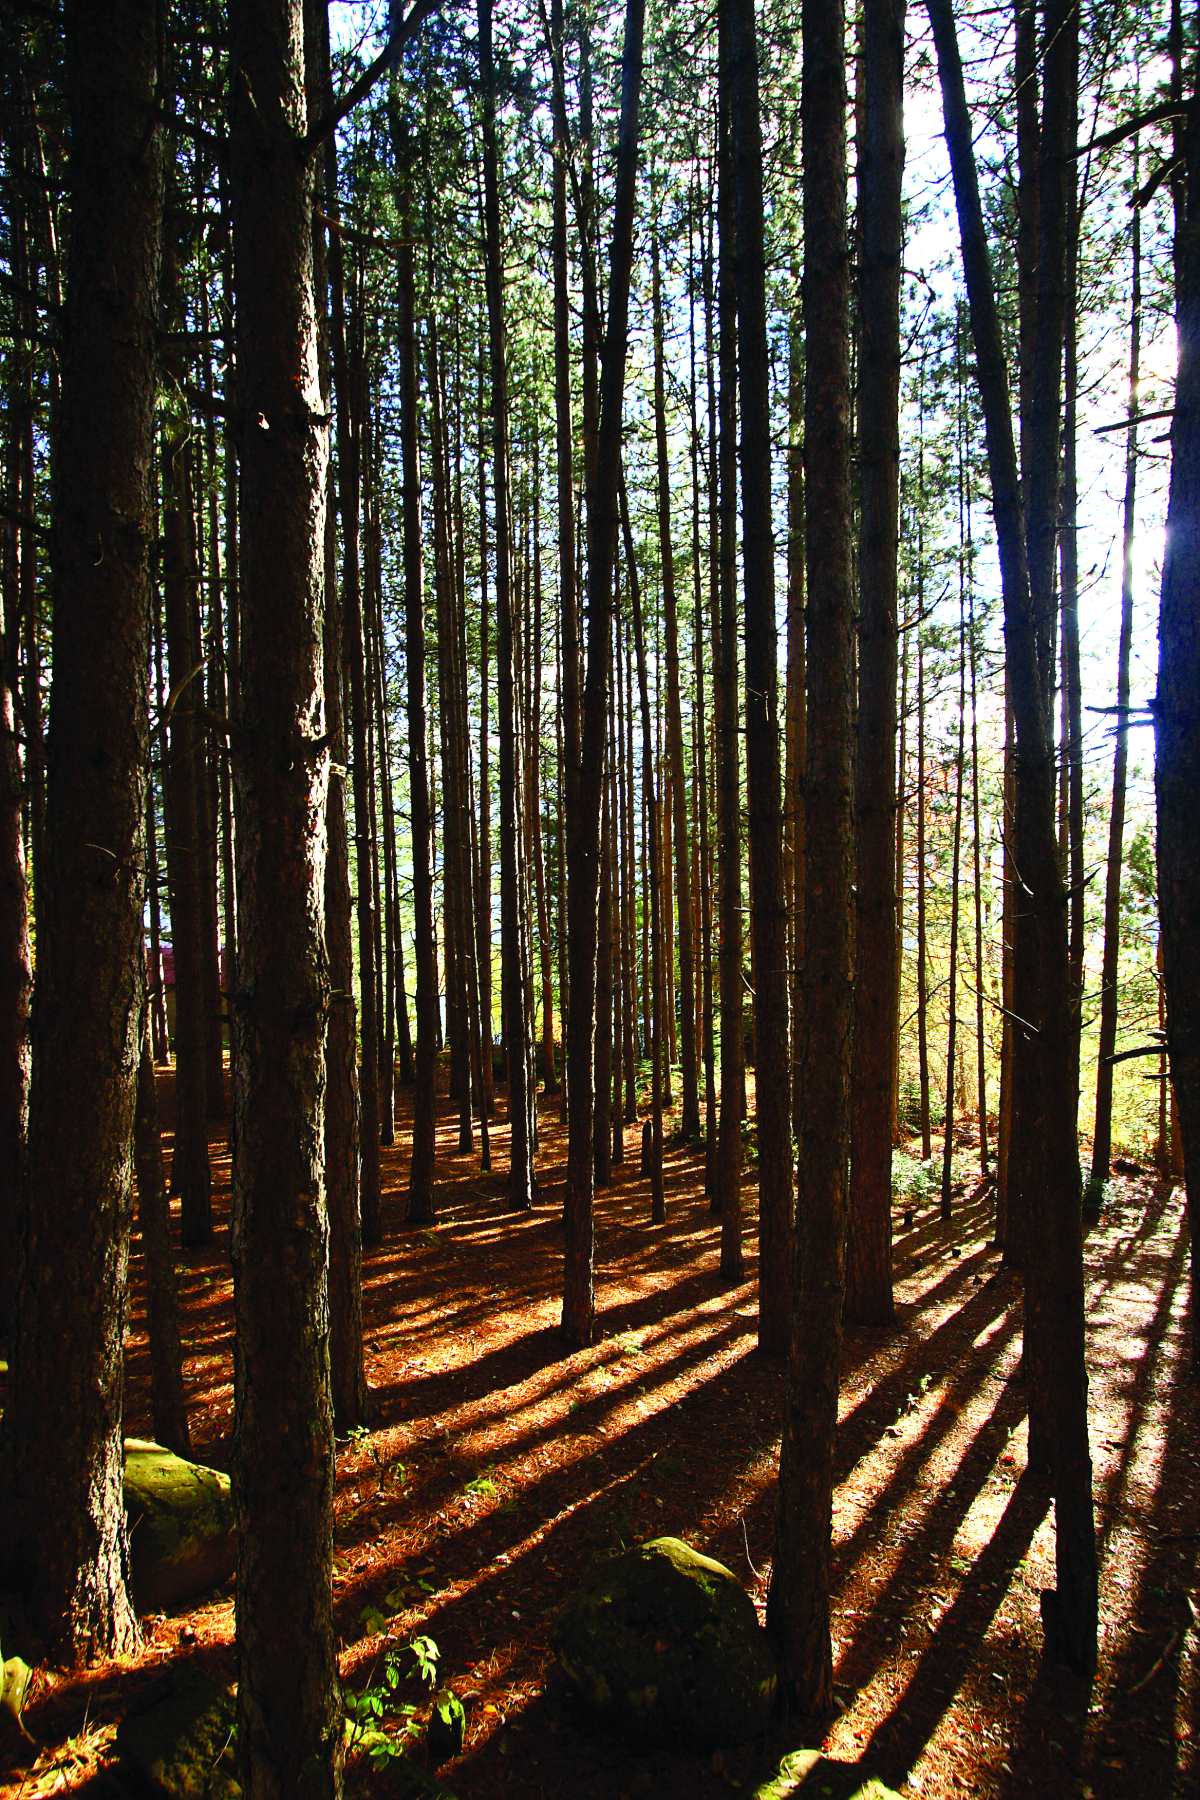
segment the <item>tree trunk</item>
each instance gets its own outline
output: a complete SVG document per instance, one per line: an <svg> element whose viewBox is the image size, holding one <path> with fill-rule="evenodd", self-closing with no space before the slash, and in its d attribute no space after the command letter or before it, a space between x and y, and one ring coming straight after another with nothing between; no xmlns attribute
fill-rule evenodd
<svg viewBox="0 0 1200 1800"><path fill-rule="evenodd" d="M904 0L881 0L863 12L865 112L858 177L861 242L859 285L859 447L861 523L859 555L859 684L856 747L856 958L871 977L856 984L852 1092L850 1207L847 1270L847 1318L854 1323L889 1324L893 1317L891 1258L891 1166L895 1035L897 1030L896 809L897 560L899 540L899 306L902 247Z"/></svg>
<svg viewBox="0 0 1200 1800"><path fill-rule="evenodd" d="M492 457L495 489L496 588L501 876L501 942L503 1031L507 1066L510 1132L509 1205L516 1211L528 1210L534 1202L535 1093L530 1012L527 1003L529 952L526 910L522 903L522 860L532 822L524 819L517 722L515 615L511 576L508 475L508 386L494 68L492 46L492 0L479 0L478 16L483 145L485 276L492 383L491 404Z"/></svg>
<svg viewBox="0 0 1200 1800"><path fill-rule="evenodd" d="M748 824L753 902L755 1057L759 1184L759 1349L766 1355L784 1357L789 1342L792 1281L793 1196L787 923L783 876L772 503L769 355L767 339L761 133L754 0L723 0L719 17L727 36L727 63L735 212L735 278L738 322L745 630Z"/></svg>
<svg viewBox="0 0 1200 1800"><path fill-rule="evenodd" d="M163 499L163 595L169 692L163 766L167 862L175 978L176 1114L171 1186L181 1197L183 1242L186 1247L206 1246L212 1239L211 1181L208 1150L209 1013L205 965L203 810L204 757L200 713L202 692L193 623L199 599L188 420L177 412L167 415L162 428L160 462ZM168 210L163 262L162 311L164 330L175 331L182 316L177 269L179 218L173 207ZM164 358L164 377L177 384L184 371L173 351Z"/></svg>
<svg viewBox="0 0 1200 1800"><path fill-rule="evenodd" d="M569 1345L590 1344L595 1330L593 1189L595 1112L592 1057L595 1027L600 832L611 639L611 606L617 554L618 491L638 147L645 0L628 0L622 63L621 110L606 332L601 363L596 455L587 462L588 618L587 662L582 707L578 802L573 818L568 810L568 881L569 995L567 1070L569 1116L564 1287L562 1330Z"/></svg>
<svg viewBox="0 0 1200 1800"><path fill-rule="evenodd" d="M1113 1057L1116 1044L1118 1009L1122 871L1129 723L1130 673L1133 627L1134 571L1133 560L1136 530L1138 435L1135 422L1128 427L1126 446L1119 640L1116 694L1115 743L1106 877L1096 1097L1092 1161L1086 1204L1092 1216L1098 1216L1109 1171L1112 1145ZM1132 221L1132 265L1128 389L1130 418L1137 416L1140 363L1141 304L1141 210L1135 206Z"/></svg>
<svg viewBox="0 0 1200 1800"><path fill-rule="evenodd" d="M679 949L680 988L684 997L680 1010L681 1104L679 1135L686 1142L698 1142L700 1131L697 1053L693 993L695 981L692 890L683 748L678 629L674 557L671 535L670 478L667 437L660 244L657 225L652 235L652 292L657 503L667 684L666 736L671 795Z"/></svg>
<svg viewBox="0 0 1200 1800"><path fill-rule="evenodd" d="M832 1698L829 1593L833 1471L843 1307L849 1137L848 1093L852 1020L852 798L853 598L851 574L849 263L846 221L845 51L842 0L804 0L802 116L805 273L808 662L808 870L802 1078L805 1106L799 1161L801 1197L796 1238L796 1315L804 1330L793 1329L780 1465L777 1539L766 1620L780 1658L782 1697L787 1708L810 1716L828 1712Z"/></svg>
<svg viewBox="0 0 1200 1800"><path fill-rule="evenodd" d="M171 1238L169 1199L165 1181L148 1003L144 998L141 1048L138 1067L134 1129L134 1157L138 1196L138 1221L142 1245L147 1298L147 1326L151 1375L151 1413L155 1440L186 1457L191 1447L183 1373L177 1286Z"/></svg>
<svg viewBox="0 0 1200 1800"><path fill-rule="evenodd" d="M72 0L64 15L74 209L62 344L62 392L56 465L53 551L54 645L44 858L40 879L27 1197L19 1243L18 1305L5 1424L9 1500L4 1557L29 1587L28 1621L47 1652L68 1662L135 1651L140 1637L126 1585L128 1553L122 1498L123 1345L131 1213L131 1159L143 989L142 854L147 756L147 686L150 553L155 534L151 494L163 180L157 124L158 16L149 0ZM120 280L113 279L114 246L120 246Z"/></svg>
<svg viewBox="0 0 1200 1800"><path fill-rule="evenodd" d="M721 1275L729 1283L740 1282L743 1276L741 1179L743 1163L742 1125L745 1114L745 1053L743 1010L738 634L736 598L737 522L737 327L733 264L736 253L735 215L726 70L719 103L718 226L721 247L716 294L719 385L718 399L710 367L710 429L716 402L717 517L713 540L717 562L714 614L714 699L717 745L717 825L719 941L720 1092L716 1187L711 1199L721 1218Z"/></svg>
<svg viewBox="0 0 1200 1800"><path fill-rule="evenodd" d="M419 360L416 321L411 189L413 149L402 97L394 85L389 95L390 127L401 187L401 213L408 227L397 249L397 338L401 391L400 410L403 466L405 659L416 982L416 1040L414 1064L413 1130L406 1217L413 1223L430 1223L435 1217L434 1172L436 1145L435 1091L438 996L433 910L432 835L427 740L420 440L419 435Z"/></svg>
<svg viewBox="0 0 1200 1800"><path fill-rule="evenodd" d="M1167 1011L1168 1053L1181 1130L1191 1244L1193 1365L1200 1369L1200 1308L1196 1303L1197 1204L1200 1193L1200 1049L1194 1033L1200 998L1200 850L1195 829L1195 797L1200 788L1200 639L1195 606L1197 568L1200 557L1200 103L1195 92L1189 99L1185 141L1186 200L1177 247L1177 323L1179 358L1172 436L1171 481L1160 605L1158 690L1155 711L1155 781L1158 827L1158 887Z"/></svg>
<svg viewBox="0 0 1200 1800"><path fill-rule="evenodd" d="M323 883L329 755L323 689L323 570L329 424L319 378L313 244L313 164L296 150L306 127L306 66L317 61L315 28L307 49L301 0L237 0L232 7L230 178L238 301L237 362L245 428L241 455L242 587L240 702L245 735L236 743L239 982L233 1237L236 1323L238 1753L247 1800L283 1794L338 1795L341 1786L342 1716L331 1608L334 1455L328 1320L329 1227L324 1178L324 1057L329 998Z"/></svg>
<svg viewBox="0 0 1200 1800"><path fill-rule="evenodd" d="M937 52L988 452L1004 607L1007 668L1016 727L1015 781L1017 790L1020 876L1027 900L1018 935L1029 932L1031 982L1015 994L1015 1005L1032 1027L1024 1053L1031 1059L1030 1110L1020 1114L1020 1130L1031 1134L1024 1165L1038 1171L1039 1240L1028 1262L1026 1335L1032 1434L1036 1407L1043 1423L1056 1504L1057 1590L1042 1595L1048 1654L1085 1674L1095 1667L1097 1598L1084 1345L1084 1303L1077 1150L1071 1090L1070 991L1066 907L1055 832L1055 759L1046 698L1039 614L1029 572L1007 378L955 27L949 0L927 0ZM1073 131L1072 117L1059 119L1064 73L1053 61L1070 47L1052 42L1047 57L1047 118L1054 121L1059 159ZM1068 22L1057 11L1048 23L1059 39L1069 36ZM1042 242L1049 256L1054 237L1043 220ZM1045 433L1057 466L1057 432ZM1050 203L1043 180L1042 209Z"/></svg>

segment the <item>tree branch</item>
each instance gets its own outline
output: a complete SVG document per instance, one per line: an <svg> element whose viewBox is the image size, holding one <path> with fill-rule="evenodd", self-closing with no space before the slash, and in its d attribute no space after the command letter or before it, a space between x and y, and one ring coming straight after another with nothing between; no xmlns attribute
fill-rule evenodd
<svg viewBox="0 0 1200 1800"><path fill-rule="evenodd" d="M406 16L398 18L399 0L393 0L392 15L394 21L385 47L373 62L311 127L301 144L302 151L307 155L317 149L337 128L353 109L371 90L379 79L397 63L405 47L428 17L442 6L443 0L414 0Z"/></svg>

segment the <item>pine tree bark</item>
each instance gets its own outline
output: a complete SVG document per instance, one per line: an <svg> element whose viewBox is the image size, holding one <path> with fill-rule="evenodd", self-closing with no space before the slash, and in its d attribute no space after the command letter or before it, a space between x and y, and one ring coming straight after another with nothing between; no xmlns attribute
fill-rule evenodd
<svg viewBox="0 0 1200 1800"><path fill-rule="evenodd" d="M411 186L413 145L402 99L394 86L389 96L391 134L399 174L402 215L410 225L397 250L397 346L400 374L403 499L405 659L416 993L416 1035L414 1059L413 1129L406 1216L413 1223L430 1223L435 1216L434 1173L436 1142L435 1089L438 994L433 910L432 821L427 740L420 436L419 431L419 356L416 320Z"/></svg>
<svg viewBox="0 0 1200 1800"><path fill-rule="evenodd" d="M698 1068L693 992L695 984L692 887L684 766L678 622L674 555L671 534L670 477L667 436L661 256L657 226L652 236L652 296L657 503L667 686L666 734L671 793L671 812L678 925L680 989L684 997L680 1010L681 1106L678 1135L688 1143L698 1142L700 1132Z"/></svg>
<svg viewBox="0 0 1200 1800"><path fill-rule="evenodd" d="M145 1272L151 1379L151 1414L155 1440L186 1457L191 1447L183 1371L177 1285L171 1237L169 1201L163 1163L148 997L143 995L142 1039L137 1076L134 1130L134 1158L138 1199L138 1218Z"/></svg>
<svg viewBox="0 0 1200 1800"><path fill-rule="evenodd" d="M183 1244L188 1247L206 1246L212 1239L211 1179L208 1151L209 1012L206 973L203 830L204 755L199 712L202 693L194 627L199 599L188 420L172 411L162 424L160 460L163 502L163 606L169 685L163 767L167 863L175 978L176 1122L171 1185L181 1198ZM177 263L179 219L174 206L168 208L163 260L162 309L164 329L174 332L181 316ZM183 371L173 350L163 359L166 380L179 383Z"/></svg>
<svg viewBox="0 0 1200 1800"><path fill-rule="evenodd" d="M741 1183L743 1162L742 1125L745 1114L745 1050L743 1010L738 631L736 601L737 517L737 324L733 269L736 233L729 131L728 75L722 55L719 111L718 194L719 265L716 281L718 393L709 370L711 428L715 400L716 528L713 537L717 562L714 614L714 701L717 744L717 841L719 943L720 1089L716 1184L711 1203L721 1218L721 1274L728 1283L739 1282L743 1276Z"/></svg>
<svg viewBox="0 0 1200 1800"><path fill-rule="evenodd" d="M16 1248L19 1242L19 1198L25 1178L28 1143L32 969L27 897L27 873L22 823L24 788L14 706L17 626L15 585L6 584L0 628L0 1034L0 1167L6 1172L0 1186L0 1240L10 1246L0 1269L0 1335L8 1343L16 1314Z"/></svg>
<svg viewBox="0 0 1200 1800"><path fill-rule="evenodd" d="M131 1215L132 1144L143 988L142 851L148 744L147 676L151 546L155 535L151 493L163 180L157 123L158 17L151 0L70 0L65 15L73 216L62 344L62 378L53 527L53 665L44 856L39 891L37 990L33 1015L28 1187L19 1241L18 1303L7 1411L5 1558L28 1586L29 1624L47 1652L69 1663L131 1652L140 1639L126 1584L128 1553L122 1501L123 1344Z"/></svg>
<svg viewBox="0 0 1200 1800"><path fill-rule="evenodd" d="M1026 1339L1031 1410L1039 1412L1055 1497L1057 1589L1042 1595L1048 1655L1086 1673L1096 1666L1097 1580L1088 1435L1080 1208L1070 1037L1070 984L1066 908L1055 829L1055 755L1046 696L1040 613L1029 570L1005 365L954 20L948 0L927 0L937 52L986 436L1005 616L1006 659L1016 726L1015 770L1021 879L1027 899L1018 937L1027 933L1032 981L1016 989L1015 1004L1033 1028L1025 1053L1031 1058L1030 1109L1020 1114L1020 1130L1031 1135L1024 1167L1037 1169L1040 1232L1026 1282ZM1060 43L1047 54L1047 114L1060 134L1071 129L1055 112L1062 73L1050 60L1064 51ZM1048 429L1041 453L1052 449L1057 469L1057 433ZM1069 28L1057 12L1051 22L1061 37ZM1042 245L1054 243L1043 219ZM1043 180L1041 206L1050 204Z"/></svg>
<svg viewBox="0 0 1200 1800"><path fill-rule="evenodd" d="M237 359L242 432L240 733L235 742L239 972L234 1205L236 1496L239 1531L237 1582L238 1749L243 1791L250 1800L296 1793L336 1796L341 1790L342 1716L331 1608L334 1455L327 1283L329 1228L324 1175L324 1060L329 994L323 885L329 769L322 646L328 419L320 384L313 248L314 170L299 146L306 128L306 74L317 94L315 31L307 48L302 0L235 0L230 9L232 43L230 189L237 292Z"/></svg>
<svg viewBox="0 0 1200 1800"><path fill-rule="evenodd" d="M753 0L723 0L719 18L728 38L727 56L735 214L735 280L738 324L746 674L747 793L755 976L755 1109L758 1140L759 1200L759 1350L770 1356L785 1356L790 1334L794 1203L786 902L783 883L780 753L772 511L770 370L767 338L761 120L758 85L758 58Z"/></svg>
<svg viewBox="0 0 1200 1800"><path fill-rule="evenodd" d="M567 1028L568 1144L564 1286L562 1333L569 1345L590 1344L595 1331L593 1182L595 1117L593 1053L595 1027L600 835L612 626L612 597L617 554L618 490L638 146L645 0L628 0L622 61L621 110L606 332L601 363L596 453L587 463L587 656L582 708L578 794L574 817L568 808L568 989L570 998Z"/></svg>
<svg viewBox="0 0 1200 1800"><path fill-rule="evenodd" d="M1091 1171L1085 1204L1094 1217L1099 1213L1110 1162L1112 1145L1113 1061L1117 1035L1122 873L1129 726L1130 670L1133 628L1134 571L1133 560L1136 532L1138 448L1138 434L1136 422L1127 431L1123 512L1122 567L1116 696L1115 741L1106 876L1095 1114ZM1135 418L1138 408L1141 320L1141 209L1134 207L1132 225L1132 266L1128 378L1129 416Z"/></svg>
<svg viewBox="0 0 1200 1800"><path fill-rule="evenodd" d="M1200 637L1195 608L1197 569L1200 564L1200 101L1194 91L1189 99L1184 142L1186 189L1178 237L1176 316L1179 348L1166 545L1160 602L1158 688L1155 712L1155 782L1158 828L1158 880L1170 1069L1179 1113L1191 1244L1193 1364L1200 1369L1200 1320L1196 1303L1197 1203L1200 1192L1200 1047L1196 1035L1200 981L1200 851L1195 834L1195 797L1200 788Z"/></svg>
<svg viewBox="0 0 1200 1800"><path fill-rule="evenodd" d="M808 870L802 1079L804 1091L796 1261L795 1318L804 1325L793 1329L780 1465L777 1538L766 1620L780 1659L782 1697L787 1708L812 1716L828 1712L832 1697L829 1597L833 1470L843 1308L849 1138L848 1094L852 1019L852 796L853 598L851 574L849 263L846 223L846 85L842 0L804 0L802 123L805 263L803 298L806 342L805 463L807 493L808 697Z"/></svg>
<svg viewBox="0 0 1200 1800"><path fill-rule="evenodd" d="M896 858L896 693L898 646L900 279L903 240L901 194L904 157L903 90L905 0L882 0L863 9L864 120L858 176L860 229L858 418L861 520L858 565L859 605L859 680L856 749L856 958L871 978L856 983L846 1316L851 1323L889 1324L893 1317L891 1258L891 1165L897 1008Z"/></svg>
<svg viewBox="0 0 1200 1800"><path fill-rule="evenodd" d="M517 718L515 612L511 570L508 461L509 409L494 66L492 42L493 0L479 0L478 17L483 146L485 275L491 372L491 431L495 510L496 653L498 697L501 882L501 1003L508 1082L508 1110L510 1126L509 1207L520 1212L532 1207L535 1195L534 1154L536 1109L530 1010L527 1003L529 964L528 920L522 898L527 832L533 824L524 818Z"/></svg>

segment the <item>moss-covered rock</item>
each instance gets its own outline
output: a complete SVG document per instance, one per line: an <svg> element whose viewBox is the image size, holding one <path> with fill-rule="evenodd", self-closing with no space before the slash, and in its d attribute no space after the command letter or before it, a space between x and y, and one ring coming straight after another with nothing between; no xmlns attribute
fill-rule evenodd
<svg viewBox="0 0 1200 1800"><path fill-rule="evenodd" d="M125 1771L138 1788L171 1800L240 1800L241 1787L237 1778L234 1736L236 1712L235 1689L201 1670L169 1677L142 1706L121 1721L115 1743Z"/></svg>
<svg viewBox="0 0 1200 1800"><path fill-rule="evenodd" d="M728 1569L675 1538L658 1538L603 1562L563 1610L554 1641L563 1672L594 1719L644 1743L687 1749L740 1742L765 1728L778 1682L771 1650L748 1595Z"/></svg>
<svg viewBox="0 0 1200 1800"><path fill-rule="evenodd" d="M186 1603L222 1584L233 1573L236 1555L234 1510L229 1476L183 1459L158 1444L128 1438L125 1443L125 1502L129 1526L134 1597L139 1612L162 1611Z"/></svg>
<svg viewBox="0 0 1200 1800"><path fill-rule="evenodd" d="M775 1776L754 1789L753 1800L788 1800L795 1795L819 1797L823 1800L901 1800L898 1795L877 1778L866 1774L858 1763L847 1763L827 1757L818 1750L807 1749L793 1752L783 1758Z"/></svg>

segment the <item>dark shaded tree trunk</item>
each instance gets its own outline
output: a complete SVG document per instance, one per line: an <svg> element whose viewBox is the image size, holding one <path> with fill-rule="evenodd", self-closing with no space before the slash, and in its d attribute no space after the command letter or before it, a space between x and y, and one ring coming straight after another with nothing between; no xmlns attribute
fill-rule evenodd
<svg viewBox="0 0 1200 1800"><path fill-rule="evenodd" d="M403 99L394 86L389 96L391 133L401 189L401 213L408 226L397 250L397 345L400 369L403 488L403 538L406 697L416 982L416 1038L414 1062L413 1130L406 1217L413 1223L429 1223L435 1218L434 1171L436 1147L435 1090L438 993L433 911L432 812L428 769L419 407L419 356L415 308L414 213L411 197L413 147Z"/></svg>
<svg viewBox="0 0 1200 1800"><path fill-rule="evenodd" d="M323 884L329 763L322 646L328 419L320 381L313 248L313 162L297 149L306 128L306 71L318 62L316 28L307 47L302 0L236 0L230 10L232 41L230 184L237 293L237 360L242 417L240 733L234 759L237 818L238 963L234 1213L237 1570L238 1756L246 1800L300 1793L315 1797L340 1793L343 1732L331 1607L334 1454L328 1319L329 1226L324 1177L324 1063L329 994Z"/></svg>
<svg viewBox="0 0 1200 1800"><path fill-rule="evenodd" d="M600 837L611 651L612 596L617 556L618 489L638 147L645 0L627 0L622 68L621 113L606 332L601 363L596 455L587 461L587 658L582 707L577 803L573 817L568 805L568 1013L567 1032L568 1148L564 1290L562 1332L569 1345L590 1344L595 1330L593 1185L595 1169L595 1101L593 1057L595 1026Z"/></svg>
<svg viewBox="0 0 1200 1800"><path fill-rule="evenodd" d="M352 905L346 811L346 740L344 706L342 597L337 584L335 512L327 505L325 520L325 607L323 629L326 722L331 762L326 821L327 841L324 889L330 982L330 1002L325 1047L324 1161L330 1238L329 1283L331 1387L335 1423L344 1431L367 1421L368 1401L363 1354L361 1271L362 1225L360 1206L359 1097L357 1074L357 1011L353 988ZM313 240L317 294L326 306L340 304L339 283L329 292L324 235ZM332 103L327 13L318 9L316 42L326 106ZM326 211L337 217L336 147L331 139L325 154ZM322 381L328 404L329 373L328 338L322 346Z"/></svg>
<svg viewBox="0 0 1200 1800"><path fill-rule="evenodd" d="M152 1423L156 1441L186 1457L191 1445L183 1373L177 1285L171 1237L169 1200L164 1172L148 1001L144 1000L141 1050L138 1065L134 1129L134 1157L138 1199L138 1221L143 1253L147 1300L147 1332L150 1356Z"/></svg>
<svg viewBox="0 0 1200 1800"><path fill-rule="evenodd" d="M8 1343L15 1316L17 1259L21 1191L25 1179L28 1142L32 971L27 895L27 874L22 820L24 789L14 707L17 622L13 603L16 599L15 585L4 595L4 613L0 620L0 1034L0 1166L5 1172L0 1185L0 1240L10 1246L0 1269L0 1336Z"/></svg>
<svg viewBox="0 0 1200 1800"><path fill-rule="evenodd" d="M720 245L716 300L717 384L709 370L710 429L715 437L716 481L714 632L714 702L717 745L717 840L719 951L720 1090L716 1188L710 1199L721 1218L721 1275L732 1284L743 1276L741 1179L743 1163L742 1126L745 1114L745 1053L743 1010L738 631L736 601L737 518L737 320L733 268L736 240L726 57L721 53L717 217ZM711 300L708 305L710 346L714 340ZM709 285L711 290L713 257L709 256Z"/></svg>
<svg viewBox="0 0 1200 1800"><path fill-rule="evenodd" d="M376 1245L381 1239L379 1132L379 1033L374 880L375 842L371 828L373 771L369 742L372 706L367 683L360 528L362 489L362 454L366 407L361 318L352 319L349 343L346 329L347 296L341 235L336 231L329 233L330 341L336 409L337 498L341 524L342 558L339 606L342 637L326 683L340 680L343 665L348 675L349 732L341 719L343 750L338 766L345 767L345 749L350 750L353 801L359 994L359 1208L363 1241Z"/></svg>
<svg viewBox="0 0 1200 1800"><path fill-rule="evenodd" d="M1023 1053L1031 1059L1030 1110L1019 1112L1020 1131L1031 1135L1024 1166L1037 1169L1041 1232L1029 1264L1026 1288L1026 1341L1032 1436L1039 1415L1055 1495L1057 1590L1042 1594L1047 1653L1086 1674L1096 1665L1097 1581L1088 1436L1079 1181L1072 1084L1070 990L1066 908L1055 830L1055 756L1046 697L1037 591L1031 586L1005 364L954 21L948 0L927 0L936 45L986 436L1004 605L1007 668L1016 727L1016 775L1020 877L1027 898L1017 938L1027 935L1031 981L1022 987L1019 965L1015 1007L1033 1028ZM1048 52L1046 118L1054 121L1059 162L1073 133L1072 117L1059 118L1065 72L1050 61L1070 51L1061 41ZM1047 25L1062 39L1070 31L1057 8ZM1057 430L1047 430L1042 455L1052 451L1057 470ZM1043 215L1042 256L1049 256L1054 242ZM1041 191L1043 214L1050 203L1044 178ZM1049 159L1043 143L1043 177Z"/></svg>
<svg viewBox="0 0 1200 1800"><path fill-rule="evenodd" d="M171 1184L182 1200L182 1241L187 1248L207 1245L212 1239L211 1179L208 1150L208 1095L211 1021L206 966L206 932L204 828L204 751L200 719L202 663L196 651L198 582L188 420L176 411L166 416L161 433L161 475L163 499L163 605L169 686L163 760L166 850L175 977L176 1118ZM168 210L163 262L162 310L164 329L176 331L182 316L177 267L180 219L173 206ZM179 384L184 370L173 350L164 359L164 374L169 383Z"/></svg>
<svg viewBox="0 0 1200 1800"><path fill-rule="evenodd" d="M684 997L680 1008L681 1106L678 1135L687 1142L697 1142L700 1132L698 1069L694 1006L695 966L691 864L687 823L687 799L684 772L679 643L674 555L671 534L671 500L667 434L660 246L657 225L652 236L652 290L656 485L666 669L666 744L670 784L679 949L680 988Z"/></svg>
<svg viewBox="0 0 1200 1800"><path fill-rule="evenodd" d="M776 1547L766 1619L780 1660L782 1697L787 1708L812 1716L828 1712L832 1698L829 1592L834 1438L836 1431L848 1200L845 1183L850 1127L848 1097L852 1020L852 806L853 598L851 572L849 261L847 241L844 18L840 0L804 0L802 123L805 263L803 298L806 347L805 460L807 513L808 679L808 847L803 1056L804 1117L800 1145L795 1305L780 1467Z"/></svg>
<svg viewBox="0 0 1200 1800"><path fill-rule="evenodd" d="M536 1120L531 1018L528 1003L529 975L528 922L522 896L527 834L535 825L524 817L517 717L515 613L511 574L508 457L509 409L494 66L492 44L492 0L479 0L478 15L483 147L485 272L491 375L491 422L495 515L496 654L498 691L501 911L502 1018L507 1071L510 1132L509 1206L518 1211L529 1210L535 1198L534 1159Z"/></svg>
<svg viewBox="0 0 1200 1800"><path fill-rule="evenodd" d="M1110 1164L1112 1144L1113 1061L1117 1035L1122 873L1129 725L1130 673L1133 627L1134 575L1133 559L1136 533L1138 445L1137 424L1128 427L1126 445L1119 639L1116 692L1115 742L1106 876L1096 1095L1092 1161L1086 1204L1093 1215L1099 1212ZM1128 378L1129 416L1137 416L1141 328L1141 210L1134 207L1132 225L1132 266Z"/></svg>
<svg viewBox="0 0 1200 1800"><path fill-rule="evenodd" d="M746 678L747 799L755 963L755 1108L758 1142L759 1200L759 1349L766 1355L784 1357L789 1341L792 1284L793 1184L787 911L783 880L777 657L771 488L770 366L767 340L761 130L754 0L723 0L719 17L728 38L728 82L735 209L735 279L738 323Z"/></svg>
<svg viewBox="0 0 1200 1800"><path fill-rule="evenodd" d="M858 176L860 230L858 419L861 517L859 555L859 680L856 749L856 958L871 978L856 983L846 1318L854 1323L887 1324L893 1319L891 1255L891 1167L897 1019L896 816L897 559L899 539L899 306L902 245L904 0L882 0L863 9L864 115Z"/></svg>
<svg viewBox="0 0 1200 1800"><path fill-rule="evenodd" d="M1194 92L1189 100L1185 140L1186 194L1177 242L1177 322L1179 358L1172 436L1171 481L1159 619L1159 666L1155 718L1158 881L1170 1069L1179 1112L1191 1243L1193 1364L1200 1369L1200 1309L1196 1304L1197 1204L1200 1193L1200 1048L1195 1029L1200 1010L1200 847L1195 829L1195 798L1200 789L1200 632L1194 600L1200 556L1200 102Z"/></svg>
<svg viewBox="0 0 1200 1800"><path fill-rule="evenodd" d="M18 1304L7 1409L5 1558L28 1587L28 1622L48 1653L69 1662L130 1653L140 1639L126 1584L128 1555L122 1498L123 1344L131 1215L132 1146L143 990L142 855L148 740L147 675L151 545L155 535L151 486L163 181L157 125L158 16L150 0L72 0L64 14L74 214L62 342L62 378L53 529L54 654L44 856L39 889L37 992L33 1011L28 1186L19 1236ZM121 246L121 280L113 279L113 245Z"/></svg>
<svg viewBox="0 0 1200 1800"><path fill-rule="evenodd" d="M665 1031L665 992L662 860L659 853L661 818L660 790L656 772L653 721L650 703L645 635L639 577L629 515L627 494L622 474L620 497L621 517L641 718L641 791L646 825L650 968L647 976L652 1000L650 1021L651 1109L648 1147L644 1139L643 1172L649 1176L651 1187L651 1221L656 1224L665 1223L666 1211L663 1177L664 1132L663 1128Z"/></svg>

